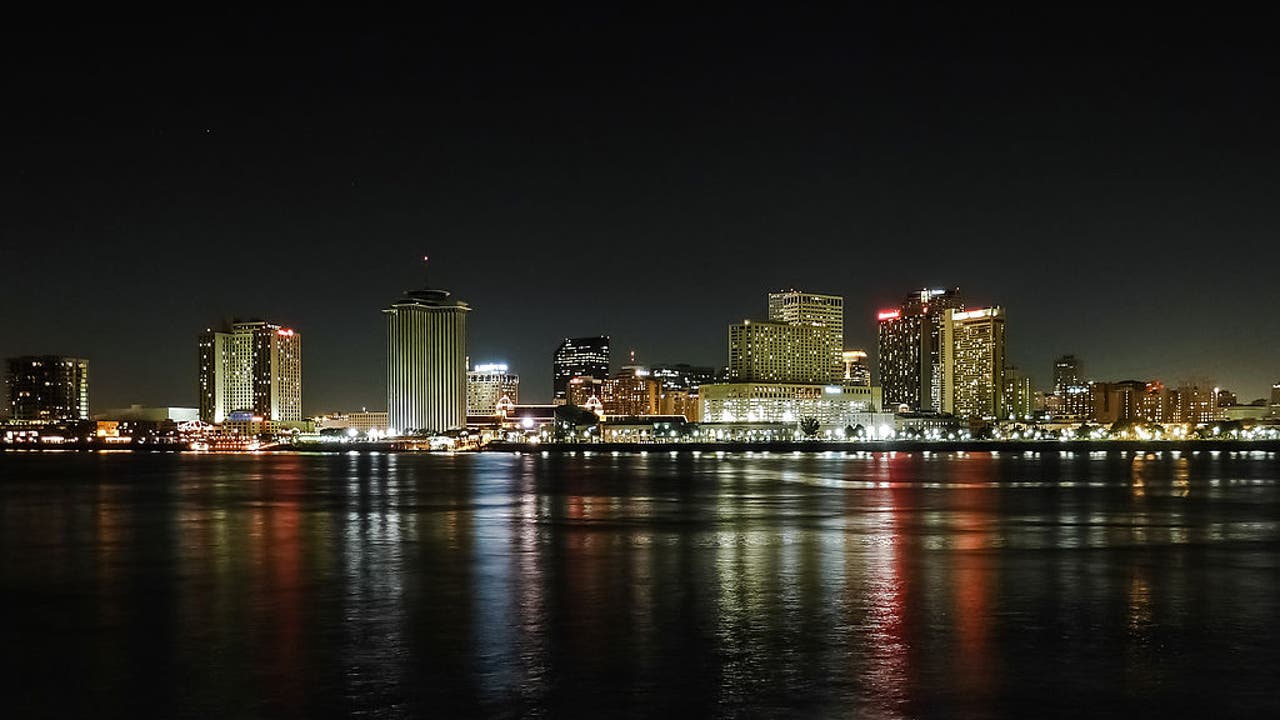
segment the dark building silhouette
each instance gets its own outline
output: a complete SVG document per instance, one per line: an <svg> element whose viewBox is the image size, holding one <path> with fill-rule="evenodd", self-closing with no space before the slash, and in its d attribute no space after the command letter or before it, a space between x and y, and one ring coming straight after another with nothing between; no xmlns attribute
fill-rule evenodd
<svg viewBox="0 0 1280 720"><path fill-rule="evenodd" d="M610 359L610 336L593 336L591 337L565 338L556 350L553 360L553 402L558 405L567 403L568 382L575 376L589 376L600 379L609 377Z"/></svg>
<svg viewBox="0 0 1280 720"><path fill-rule="evenodd" d="M945 313L948 309L963 310L959 288L942 290L923 289L907 295L900 307L883 310L878 313L878 360L884 408L894 410L903 405L914 411L942 412L944 378L942 336Z"/></svg>
<svg viewBox="0 0 1280 720"><path fill-rule="evenodd" d="M88 360L80 358L46 355L8 358L6 377L11 415L14 420L27 421L61 421L89 419Z"/></svg>

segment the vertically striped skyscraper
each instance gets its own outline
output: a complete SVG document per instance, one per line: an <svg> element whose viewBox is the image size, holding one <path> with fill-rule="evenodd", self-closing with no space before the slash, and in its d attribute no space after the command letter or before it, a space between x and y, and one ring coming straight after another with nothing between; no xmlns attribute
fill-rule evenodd
<svg viewBox="0 0 1280 720"><path fill-rule="evenodd" d="M411 430L443 431L464 426L466 421L467 369L465 320L470 308L466 303L453 299L448 291L432 289L410 291L384 311L387 318L388 344L388 424L400 432Z"/></svg>

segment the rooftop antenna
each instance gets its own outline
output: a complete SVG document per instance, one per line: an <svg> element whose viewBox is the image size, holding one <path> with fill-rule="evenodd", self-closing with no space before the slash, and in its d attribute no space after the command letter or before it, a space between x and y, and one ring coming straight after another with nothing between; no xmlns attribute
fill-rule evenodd
<svg viewBox="0 0 1280 720"><path fill-rule="evenodd" d="M429 256L425 255L422 257L423 269L424 288L429 289L429 281L428 270Z"/></svg>

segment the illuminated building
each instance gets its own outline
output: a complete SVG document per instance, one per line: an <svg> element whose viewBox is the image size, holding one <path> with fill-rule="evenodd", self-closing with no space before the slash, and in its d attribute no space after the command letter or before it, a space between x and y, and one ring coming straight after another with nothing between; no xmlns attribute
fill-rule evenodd
<svg viewBox="0 0 1280 720"><path fill-rule="evenodd" d="M729 327L729 360L727 378L729 382L825 383L839 381L843 373L841 353L843 342L843 297L790 290L768 295L768 320L745 320Z"/></svg>
<svg viewBox="0 0 1280 720"><path fill-rule="evenodd" d="M843 374L842 381L847 384L867 386L871 386L871 373L867 361L867 352L860 350L846 350L842 352Z"/></svg>
<svg viewBox="0 0 1280 720"><path fill-rule="evenodd" d="M354 429L361 434L367 433L371 430L386 431L389 427L388 413L384 411L362 411L357 412L337 413L316 417L312 419L316 431L337 429L348 430Z"/></svg>
<svg viewBox="0 0 1280 720"><path fill-rule="evenodd" d="M1183 382L1178 388L1178 404L1179 416L1176 422L1189 423L1209 423L1221 420L1221 416L1217 403L1217 392L1210 382L1199 380L1189 380Z"/></svg>
<svg viewBox="0 0 1280 720"><path fill-rule="evenodd" d="M641 442L645 443L652 442L675 441L688 433L687 419L679 414L664 414L638 417L622 416L607 419L600 424L601 441L614 443Z"/></svg>
<svg viewBox="0 0 1280 720"><path fill-rule="evenodd" d="M703 385L699 391L700 416L703 423L797 423L804 417L814 417L826 429L869 424L871 415L877 414L881 405L880 388L871 386L798 384L794 383L726 383Z"/></svg>
<svg viewBox="0 0 1280 720"><path fill-rule="evenodd" d="M224 418L216 432L220 436L226 437L231 436L249 437L272 436L279 434L282 428L280 422L246 410L244 411L233 411Z"/></svg>
<svg viewBox="0 0 1280 720"><path fill-rule="evenodd" d="M618 415L634 416L659 414L660 404L659 382L650 377L647 371L638 369L619 374L603 382L600 397L603 413L606 417Z"/></svg>
<svg viewBox="0 0 1280 720"><path fill-rule="evenodd" d="M1154 423L1165 423L1176 422L1175 417L1177 413L1176 402L1170 403L1169 394L1163 384L1157 381L1146 383L1141 393L1136 400L1135 418Z"/></svg>
<svg viewBox="0 0 1280 720"><path fill-rule="evenodd" d="M89 419L89 392L88 359L47 355L9 358L7 362L7 381L11 419L19 421L53 422Z"/></svg>
<svg viewBox="0 0 1280 720"><path fill-rule="evenodd" d="M1270 397L1270 405L1274 407L1280 407L1280 381L1272 385Z"/></svg>
<svg viewBox="0 0 1280 720"><path fill-rule="evenodd" d="M1006 354L1005 345L1005 310L996 306L968 311L949 309L944 314L943 337L944 411L962 417L991 419L1004 417L1005 380L1004 375Z"/></svg>
<svg viewBox="0 0 1280 720"><path fill-rule="evenodd" d="M1081 381L1065 385L1060 396L1060 419L1067 421L1086 421L1092 416L1094 405L1092 383Z"/></svg>
<svg viewBox="0 0 1280 720"><path fill-rule="evenodd" d="M602 379L608 377L610 366L610 336L593 336L591 337L565 338L555 351L553 362L553 404L562 405L567 402L567 393L569 381L574 377L587 376Z"/></svg>
<svg viewBox="0 0 1280 720"><path fill-rule="evenodd" d="M827 366L827 373L818 382L836 382L842 378L844 366L842 358L844 335L844 300L842 296L814 293L792 289L768 294L768 321L812 328L817 337L822 361Z"/></svg>
<svg viewBox="0 0 1280 720"><path fill-rule="evenodd" d="M1259 421L1267 419L1272 415L1272 408L1267 405L1265 398L1245 405L1238 404L1228 407L1219 409L1222 419L1232 421Z"/></svg>
<svg viewBox="0 0 1280 720"><path fill-rule="evenodd" d="M1101 424L1144 420L1142 413L1142 397L1151 384L1143 381L1127 380L1118 382L1092 382L1088 384L1092 410L1088 420Z"/></svg>
<svg viewBox="0 0 1280 720"><path fill-rule="evenodd" d="M1031 379L1022 373L1014 366L1009 366L1005 368L1004 385L1004 408L1003 417L1018 420L1030 419L1034 411L1035 395L1032 389Z"/></svg>
<svg viewBox="0 0 1280 720"><path fill-rule="evenodd" d="M577 376L569 380L566 392L566 403L585 408L594 399L596 403L600 403L600 398L603 394L603 386L604 380L589 376Z"/></svg>
<svg viewBox="0 0 1280 720"><path fill-rule="evenodd" d="M391 429L401 432L413 430L441 432L465 425L467 396L466 317L471 308L467 303L454 299L447 290L424 289L409 292L385 310L388 338L388 420Z"/></svg>
<svg viewBox="0 0 1280 720"><path fill-rule="evenodd" d="M659 415L680 415L690 422L696 422L700 420L699 407L700 397L697 392L678 388L660 388L659 401Z"/></svg>
<svg viewBox="0 0 1280 720"><path fill-rule="evenodd" d="M729 327L729 382L757 382L824 383L830 381L830 369L826 353L826 337L820 328L767 321L745 320Z"/></svg>
<svg viewBox="0 0 1280 720"><path fill-rule="evenodd" d="M467 415L493 414L500 400L505 397L513 404L519 404L519 375L508 373L508 365L500 363L478 364L467 374Z"/></svg>
<svg viewBox="0 0 1280 720"><path fill-rule="evenodd" d="M207 329L198 339L200 419L206 423L222 424L233 412L244 411L274 422L302 422L302 384L301 335L294 330L266 320L235 321L217 330Z"/></svg>
<svg viewBox="0 0 1280 720"><path fill-rule="evenodd" d="M900 307L881 310L878 314L878 359L881 385L887 407L894 408L905 406L910 410L941 411L943 406L944 357L942 342L942 330L945 312L950 309L963 310L959 289L923 290L909 294Z"/></svg>

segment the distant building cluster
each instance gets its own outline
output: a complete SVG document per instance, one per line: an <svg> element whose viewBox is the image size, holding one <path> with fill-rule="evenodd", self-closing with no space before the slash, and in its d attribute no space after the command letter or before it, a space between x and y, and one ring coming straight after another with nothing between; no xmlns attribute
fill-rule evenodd
<svg viewBox="0 0 1280 720"><path fill-rule="evenodd" d="M1008 361L1007 310L1001 305L967 306L958 288L920 289L876 313L875 367L867 350L845 347L845 309L843 296L793 289L766 294L763 317L728 324L725 364L719 368L683 363L638 364L633 350L627 363L614 370L610 335L564 337L552 354L552 395L550 404L522 404L521 377L501 361L468 365L466 320L472 307L443 289L410 290L383 310L386 342L386 409L337 412L307 418L303 413L301 332L266 319L234 320L197 336L197 407L126 407L90 415L88 359L38 354L6 360L5 443L69 437L100 441L188 445L213 449L254 449L286 437L355 441L397 441L433 447L467 447L492 440L543 441L771 440L801 437L866 438L1043 437L1047 434L1098 437L1093 426L1157 437L1163 427L1192 428L1241 422L1280 426L1280 382L1272 387L1270 397L1241 403L1235 394L1200 378L1168 386L1155 379L1102 380L1090 378L1077 355L1061 355L1052 362L1052 388L1037 392L1029 375Z"/></svg>

